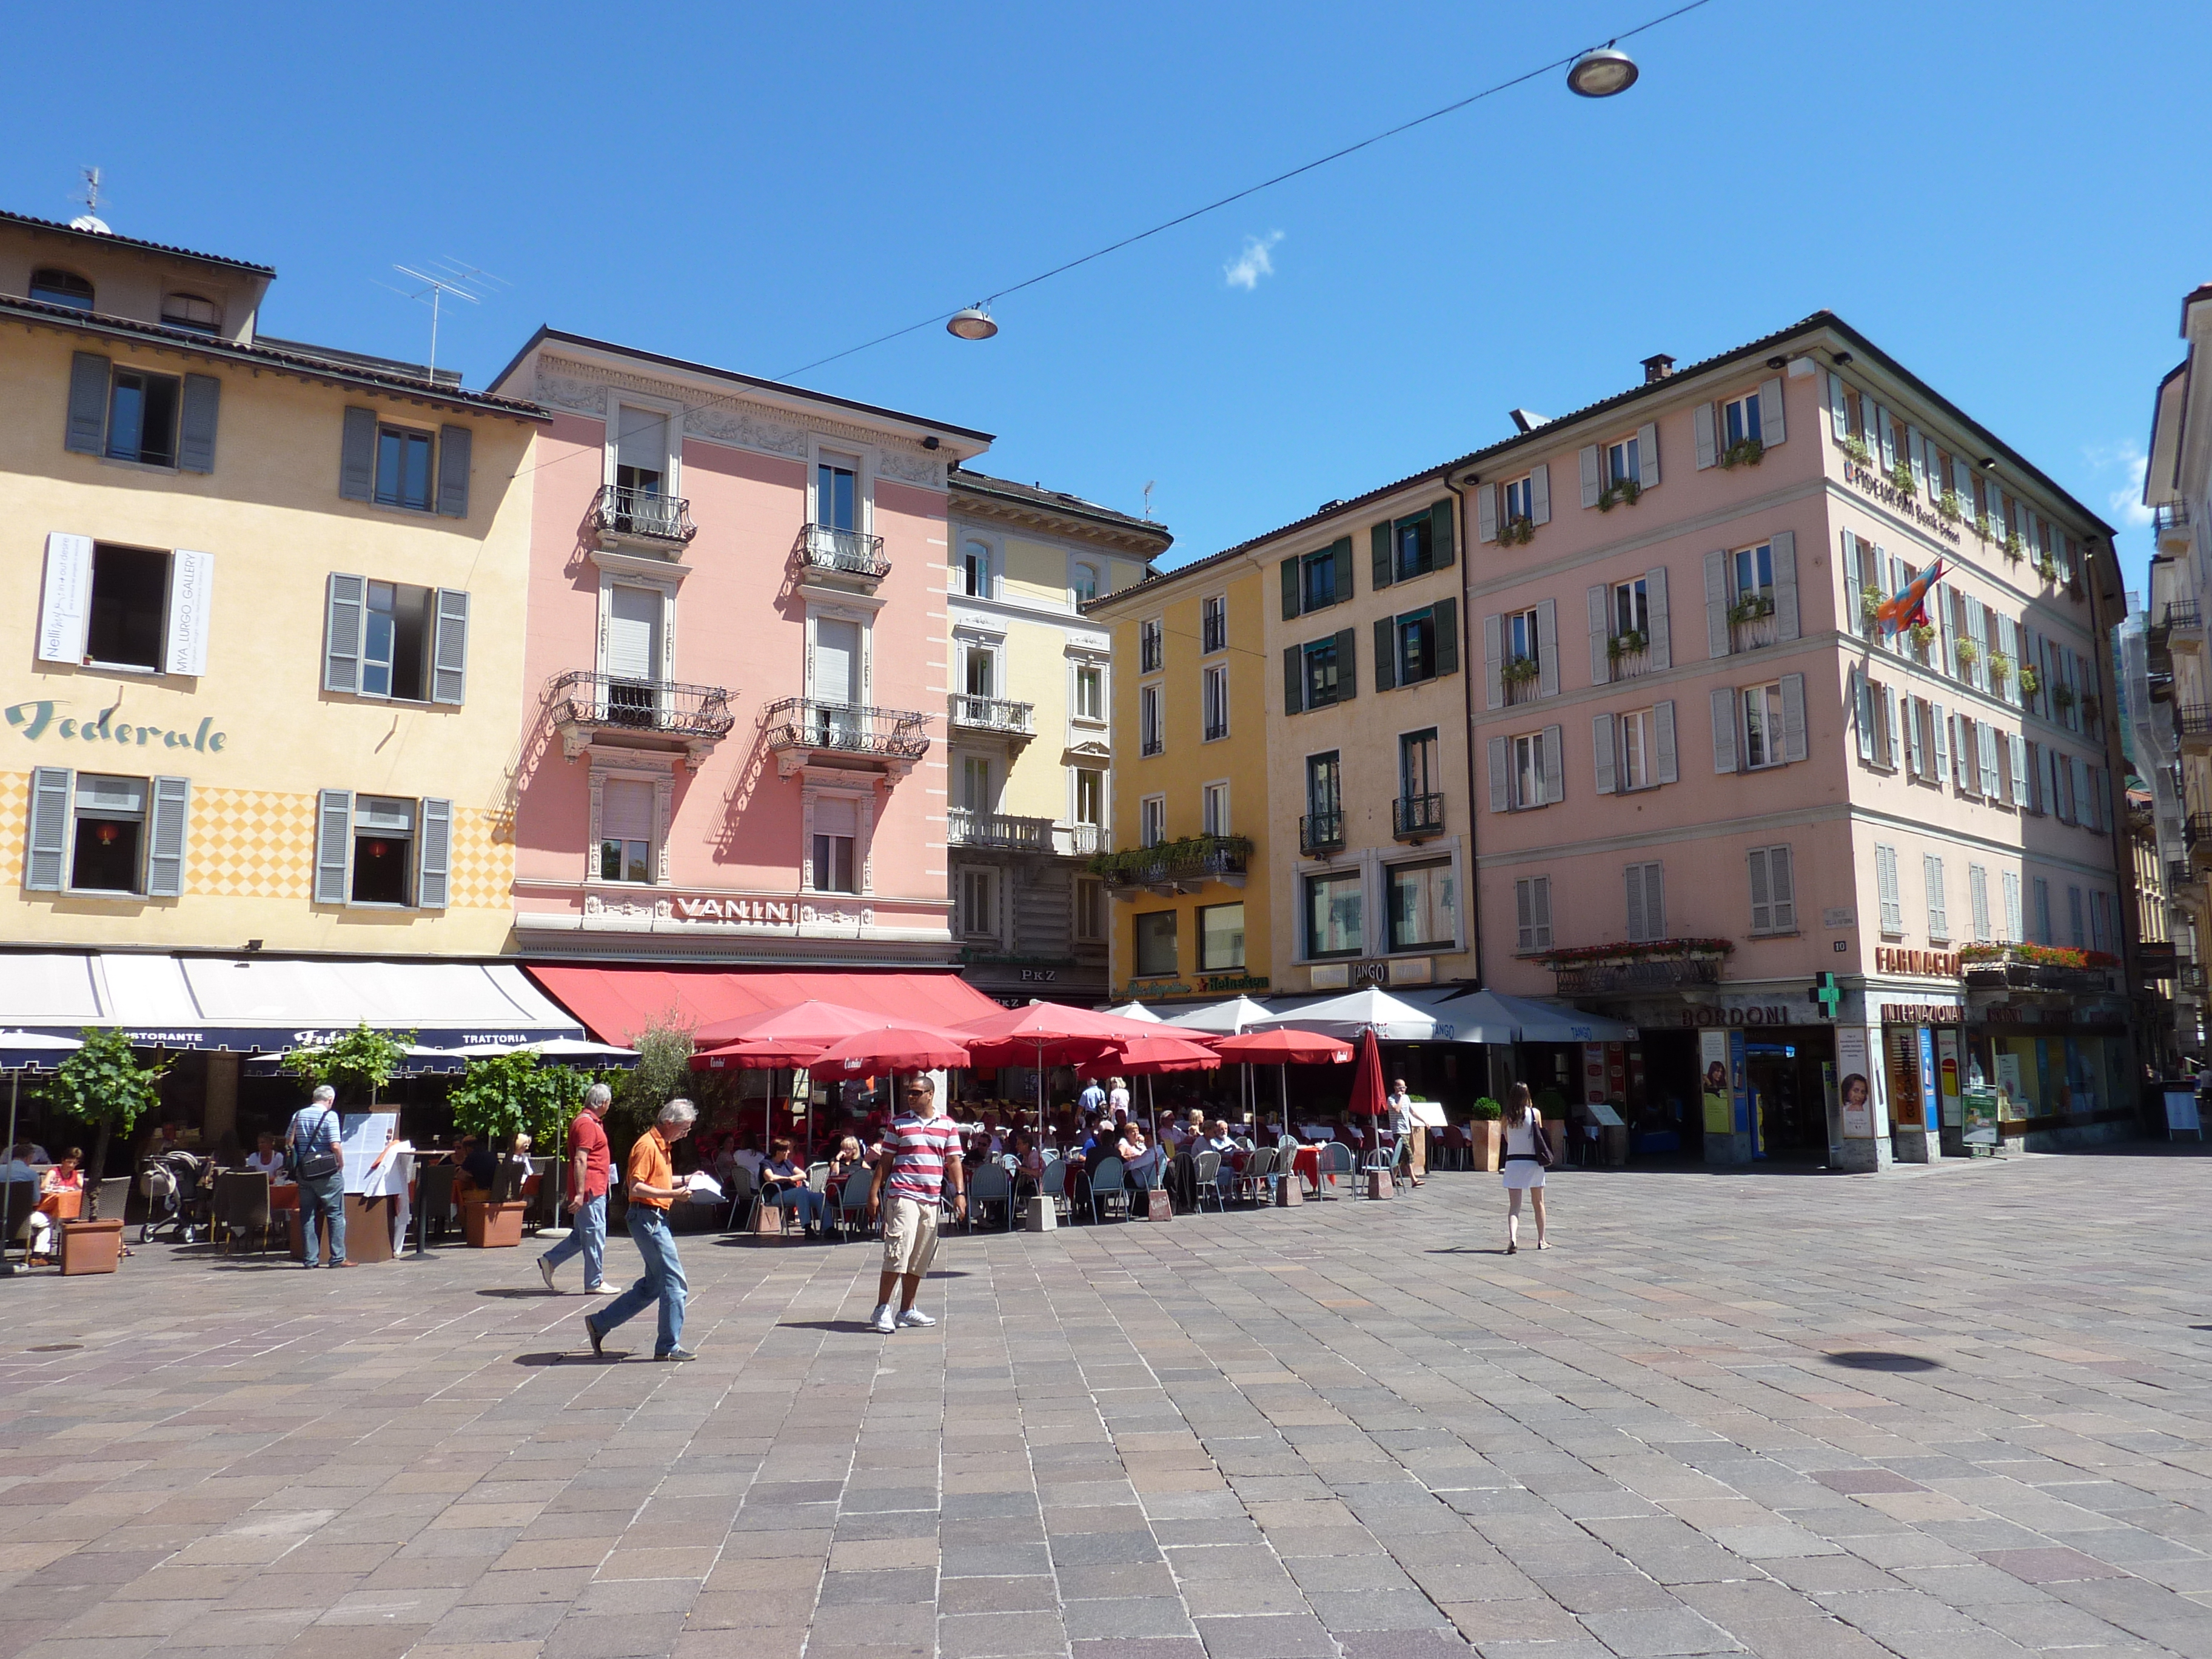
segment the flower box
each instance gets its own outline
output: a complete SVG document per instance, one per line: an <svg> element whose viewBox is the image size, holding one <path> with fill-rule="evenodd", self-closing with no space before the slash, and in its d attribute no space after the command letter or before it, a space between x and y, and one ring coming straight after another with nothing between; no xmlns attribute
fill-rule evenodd
<svg viewBox="0 0 2212 1659"><path fill-rule="evenodd" d="M470 1200L462 1205L465 1243L475 1248L517 1248L521 1243L523 1222L528 1206L523 1200L496 1203L481 1200Z"/></svg>

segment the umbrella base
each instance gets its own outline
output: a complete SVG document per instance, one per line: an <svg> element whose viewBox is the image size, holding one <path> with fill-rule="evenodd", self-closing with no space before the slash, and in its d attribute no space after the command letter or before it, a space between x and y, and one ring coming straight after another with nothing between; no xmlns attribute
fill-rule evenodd
<svg viewBox="0 0 2212 1659"><path fill-rule="evenodd" d="M1054 1200L1048 1195L1038 1194L1030 1198L1025 1224L1027 1231L1037 1232L1057 1230L1056 1209Z"/></svg>

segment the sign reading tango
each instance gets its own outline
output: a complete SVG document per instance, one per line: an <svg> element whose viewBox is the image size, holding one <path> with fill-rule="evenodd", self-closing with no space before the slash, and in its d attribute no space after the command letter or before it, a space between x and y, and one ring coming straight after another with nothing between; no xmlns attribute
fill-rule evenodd
<svg viewBox="0 0 2212 1659"><path fill-rule="evenodd" d="M1882 973L1956 980L1961 975L1960 959L1956 953L1881 946L1875 949L1876 971Z"/></svg>

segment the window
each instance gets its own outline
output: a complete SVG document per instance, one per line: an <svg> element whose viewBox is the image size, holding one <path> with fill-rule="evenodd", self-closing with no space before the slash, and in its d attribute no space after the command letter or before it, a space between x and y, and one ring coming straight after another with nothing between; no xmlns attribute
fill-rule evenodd
<svg viewBox="0 0 2212 1659"><path fill-rule="evenodd" d="M1546 764L1543 734L1536 732L1511 738L1513 762L1513 805L1517 808L1544 805L1547 799L1545 783Z"/></svg>
<svg viewBox="0 0 2212 1659"><path fill-rule="evenodd" d="M1387 867L1385 873L1389 950L1395 951L1453 945L1457 938L1456 881L1452 860L1448 858Z"/></svg>
<svg viewBox="0 0 2212 1659"><path fill-rule="evenodd" d="M1435 678L1438 672L1437 622L1433 607L1401 616L1395 619L1396 676L1398 684L1411 684Z"/></svg>
<svg viewBox="0 0 2212 1659"><path fill-rule="evenodd" d="M1225 781L1204 784L1201 792L1201 830L1203 834L1214 836L1225 836L1231 834L1230 785Z"/></svg>
<svg viewBox="0 0 2212 1659"><path fill-rule="evenodd" d="M1340 814L1342 809L1340 760L1338 751L1308 756L1306 762L1306 794L1308 813L1316 817L1331 817Z"/></svg>
<svg viewBox="0 0 2212 1659"><path fill-rule="evenodd" d="M1436 568L1434 529L1431 516L1425 513L1414 517L1398 520L1392 526L1394 580L1402 580L1428 573Z"/></svg>
<svg viewBox="0 0 2212 1659"><path fill-rule="evenodd" d="M414 801L356 794L353 807L353 873L349 896L352 903L405 906L411 902L410 866L416 823Z"/></svg>
<svg viewBox="0 0 2212 1659"><path fill-rule="evenodd" d="M1165 795L1150 795L1143 798L1140 803L1140 827L1141 846L1147 848L1158 846L1165 841Z"/></svg>
<svg viewBox="0 0 2212 1659"><path fill-rule="evenodd" d="M1759 769L1784 763L1785 753L1783 742L1782 692L1779 682L1744 689L1741 695L1746 743L1746 769Z"/></svg>
<svg viewBox="0 0 2212 1659"><path fill-rule="evenodd" d="M1649 641L1650 616L1646 578L1638 578L1631 581L1614 585L1612 590L1613 635L1617 638L1632 635Z"/></svg>
<svg viewBox="0 0 2212 1659"><path fill-rule="evenodd" d="M31 775L28 832L23 883L27 890L167 897L180 896L191 784L180 777L125 777L73 772L67 769L33 768Z"/></svg>
<svg viewBox="0 0 2212 1659"><path fill-rule="evenodd" d="M1752 933L1794 933L1796 928L1794 900L1794 874L1791 848L1785 844L1750 849L1748 857Z"/></svg>
<svg viewBox="0 0 2212 1659"><path fill-rule="evenodd" d="M374 500L377 505L428 512L432 506L432 436L426 431L380 426L377 434L376 465Z"/></svg>
<svg viewBox="0 0 2212 1659"><path fill-rule="evenodd" d="M1202 677L1204 737L1208 742L1229 736L1229 671L1224 664L1205 667Z"/></svg>
<svg viewBox="0 0 2212 1659"><path fill-rule="evenodd" d="M963 939L988 939L996 936L995 872L988 869L969 868L959 872L957 926Z"/></svg>
<svg viewBox="0 0 2212 1659"><path fill-rule="evenodd" d="M381 423L374 409L351 405L344 410L338 494L345 499L403 510L428 512L463 519L467 518L472 437L470 427L445 425L437 433ZM211 468L213 398L197 396L193 376L186 376L185 392L185 469L200 470L194 459L199 434L195 410L199 402L206 404L208 459Z"/></svg>
<svg viewBox="0 0 2212 1659"><path fill-rule="evenodd" d="M2091 892L2090 900L2092 927L2091 948L2100 952L2110 952L2113 947L2113 906L2111 896L2100 889Z"/></svg>
<svg viewBox="0 0 2212 1659"><path fill-rule="evenodd" d="M855 836L850 834L816 832L812 839L812 887L815 891L854 894L859 892L855 856Z"/></svg>
<svg viewBox="0 0 2212 1659"><path fill-rule="evenodd" d="M1141 913L1133 917L1133 938L1136 975L1149 976L1174 975L1178 969L1177 933L1177 912L1170 910Z"/></svg>
<svg viewBox="0 0 2212 1659"><path fill-rule="evenodd" d="M960 571L963 586L961 591L972 597L989 597L991 592L990 550L988 544L979 540L968 539L963 544Z"/></svg>
<svg viewBox="0 0 2212 1659"><path fill-rule="evenodd" d="M849 531L859 531L858 462L849 458L825 456L818 459L815 471L815 522L823 527Z"/></svg>
<svg viewBox="0 0 2212 1659"><path fill-rule="evenodd" d="M1202 972L1238 971L1246 966L1244 906L1241 902L1199 908L1197 914L1199 927L1199 969Z"/></svg>
<svg viewBox="0 0 2212 1659"><path fill-rule="evenodd" d="M2088 943L2085 922L2084 890L2077 886L2069 886L2067 890L2069 931L2069 942L2074 949L2086 949Z"/></svg>
<svg viewBox="0 0 2212 1659"><path fill-rule="evenodd" d="M1945 867L1943 860L1938 854L1923 854L1923 876L1928 917L1928 938L1932 944L1948 943L1950 937L1948 917Z"/></svg>
<svg viewBox="0 0 2212 1659"><path fill-rule="evenodd" d="M654 880L653 841L654 789L651 782L639 779L608 778L601 785L600 834L598 877L600 881L649 884Z"/></svg>
<svg viewBox="0 0 2212 1659"><path fill-rule="evenodd" d="M1080 664L1075 668L1074 684L1075 718L1086 721L1103 722L1105 719L1104 669L1099 665Z"/></svg>
<svg viewBox="0 0 2212 1659"><path fill-rule="evenodd" d="M361 575L333 573L326 578L326 622L323 689L369 697L460 704L465 699L470 597L465 592L428 588L371 580ZM661 599L658 591L616 589L617 605L608 638L610 670L629 638L621 631L631 613L620 604L623 594L634 593L651 606L647 631L657 630ZM620 687L610 692L608 715L619 720L617 707L635 709L640 724L649 724L654 708L650 692L627 699ZM635 678L653 680L649 645Z"/></svg>
<svg viewBox="0 0 2212 1659"><path fill-rule="evenodd" d="M1300 610L1302 614L1334 605L1339 599L1336 558L1333 550L1326 550L1306 556L1300 561Z"/></svg>
<svg viewBox="0 0 2212 1659"><path fill-rule="evenodd" d="M118 369L111 378L106 453L109 458L162 466L174 466L177 457L177 425L181 382L175 377Z"/></svg>
<svg viewBox="0 0 2212 1659"><path fill-rule="evenodd" d="M2005 932L1999 943L2021 943L2026 940L2022 909L2021 877L2018 872L2008 871L2002 873L2002 888L2005 921Z"/></svg>
<svg viewBox="0 0 2212 1659"><path fill-rule="evenodd" d="M364 696L417 701L424 699L425 643L430 629L431 589L373 580L366 584L359 691Z"/></svg>
<svg viewBox="0 0 2212 1659"><path fill-rule="evenodd" d="M1089 564L1079 563L1074 567L1073 589L1075 603L1082 604L1095 600L1098 595L1098 575L1096 568Z"/></svg>
<svg viewBox="0 0 2212 1659"><path fill-rule="evenodd" d="M1101 826L1105 823L1103 801L1105 774L1093 769L1076 769L1073 773L1073 821L1079 825Z"/></svg>
<svg viewBox="0 0 2212 1659"><path fill-rule="evenodd" d="M1618 723L1621 790L1627 791L1650 787L1655 781L1653 756L1655 710L1647 708L1621 714Z"/></svg>
<svg viewBox="0 0 2212 1659"><path fill-rule="evenodd" d="M1550 949L1553 942L1551 907L1551 886L1548 876L1516 879L1515 886L1516 913L1516 951L1523 953Z"/></svg>
<svg viewBox="0 0 2212 1659"><path fill-rule="evenodd" d="M1877 844L1875 849L1880 910L1880 930L1887 936L1901 936L1904 932L1901 896L1896 848L1887 844Z"/></svg>
<svg viewBox="0 0 2212 1659"><path fill-rule="evenodd" d="M1164 752L1164 688L1158 684L1142 686L1139 690L1139 726L1140 753L1144 756L1155 756Z"/></svg>
<svg viewBox="0 0 2212 1659"><path fill-rule="evenodd" d="M1632 436L1609 444L1604 450L1604 483L1608 487L1615 487L1626 483L1641 483L1642 471L1639 436Z"/></svg>
<svg viewBox="0 0 2212 1659"><path fill-rule="evenodd" d="M160 671L162 666L169 581L169 554L98 544L93 550L90 604L87 619L84 656L94 664Z"/></svg>
<svg viewBox="0 0 2212 1659"><path fill-rule="evenodd" d="M164 296L161 313L162 322L172 327L211 335L219 331L222 319L221 309L214 302L200 295L185 293L172 293Z"/></svg>
<svg viewBox="0 0 2212 1659"><path fill-rule="evenodd" d="M1339 665L1340 654L1338 640L1333 637L1304 647L1304 707L1310 710L1334 705L1340 699Z"/></svg>
<svg viewBox="0 0 2212 1659"><path fill-rule="evenodd" d="M1763 441L1759 394L1756 392L1725 402L1723 407L1724 447L1731 448L1747 441Z"/></svg>
<svg viewBox="0 0 2212 1659"><path fill-rule="evenodd" d="M1308 957L1356 956L1364 948L1362 877L1358 871L1306 877L1305 939Z"/></svg>
<svg viewBox="0 0 2212 1659"><path fill-rule="evenodd" d="M68 270L51 267L34 269L31 276L28 297L34 301L86 312L94 310L94 289L89 280Z"/></svg>
<svg viewBox="0 0 2212 1659"><path fill-rule="evenodd" d="M1754 547L1738 550L1732 555L1734 603L1739 611L1757 617L1772 614L1775 605L1772 544L1763 544Z"/></svg>
<svg viewBox="0 0 2212 1659"><path fill-rule="evenodd" d="M1208 596L1201 601L1201 652L1208 654L1225 650L1227 646L1225 596Z"/></svg>
<svg viewBox="0 0 2212 1659"><path fill-rule="evenodd" d="M1990 932L1990 872L1978 863L1966 866L1966 904L1972 915L1975 945L1988 945L1996 937Z"/></svg>
<svg viewBox="0 0 2212 1659"><path fill-rule="evenodd" d="M1533 488L1533 477L1526 475L1504 484L1503 497L1504 522L1509 526L1525 521L1533 526L1534 517Z"/></svg>
<svg viewBox="0 0 2212 1659"><path fill-rule="evenodd" d="M1100 878L1079 875L1073 883L1073 931L1075 939L1080 943L1097 943L1105 938L1104 922L1105 910L1104 885Z"/></svg>
<svg viewBox="0 0 2212 1659"><path fill-rule="evenodd" d="M1399 741L1400 797L1409 801L1419 801L1440 794L1443 789L1439 769L1438 729L1433 727L1401 735Z"/></svg>
<svg viewBox="0 0 2212 1659"><path fill-rule="evenodd" d="M996 799L993 787L993 768L988 757L970 755L962 757L961 806L970 814L989 814L996 810Z"/></svg>
<svg viewBox="0 0 2212 1659"><path fill-rule="evenodd" d="M1137 669L1139 673L1158 674L1167 654L1165 624L1156 616L1137 623Z"/></svg>
<svg viewBox="0 0 2212 1659"><path fill-rule="evenodd" d="M75 780L74 798L75 813L68 886L80 891L136 893L141 890L144 830L147 811L147 780L78 773Z"/></svg>
<svg viewBox="0 0 2212 1659"><path fill-rule="evenodd" d="M2047 878L2033 878L2033 888L2035 922L2035 943L2047 946L2055 945L2056 940L2052 915L2051 889Z"/></svg>
<svg viewBox="0 0 2212 1659"><path fill-rule="evenodd" d="M1506 656L1509 671L1525 662L1528 668L1520 672L1533 684L1534 675L1530 672L1540 666L1540 640L1539 612L1531 609L1506 617Z"/></svg>
<svg viewBox="0 0 2212 1659"><path fill-rule="evenodd" d="M1654 940L1666 937L1666 925L1662 865L1658 861L1633 863L1625 868L1627 938L1633 943Z"/></svg>
<svg viewBox="0 0 2212 1659"><path fill-rule="evenodd" d="M995 693L994 654L988 647L968 647L963 652L964 687L967 696L990 699Z"/></svg>

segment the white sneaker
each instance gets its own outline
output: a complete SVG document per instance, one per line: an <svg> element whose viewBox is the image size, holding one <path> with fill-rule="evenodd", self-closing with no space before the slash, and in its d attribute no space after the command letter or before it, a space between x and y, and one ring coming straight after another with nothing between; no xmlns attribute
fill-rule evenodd
<svg viewBox="0 0 2212 1659"><path fill-rule="evenodd" d="M555 1279L555 1265L548 1256L541 1256L537 1265L548 1291L557 1293L557 1287Z"/></svg>
<svg viewBox="0 0 2212 1659"><path fill-rule="evenodd" d="M878 1306L874 1310L870 1327L872 1331L881 1334L891 1334L896 1328L892 1308L888 1303Z"/></svg>
<svg viewBox="0 0 2212 1659"><path fill-rule="evenodd" d="M933 1327L938 1322L933 1317L916 1307L908 1309L899 1314L896 1323L902 1328L924 1328Z"/></svg>

